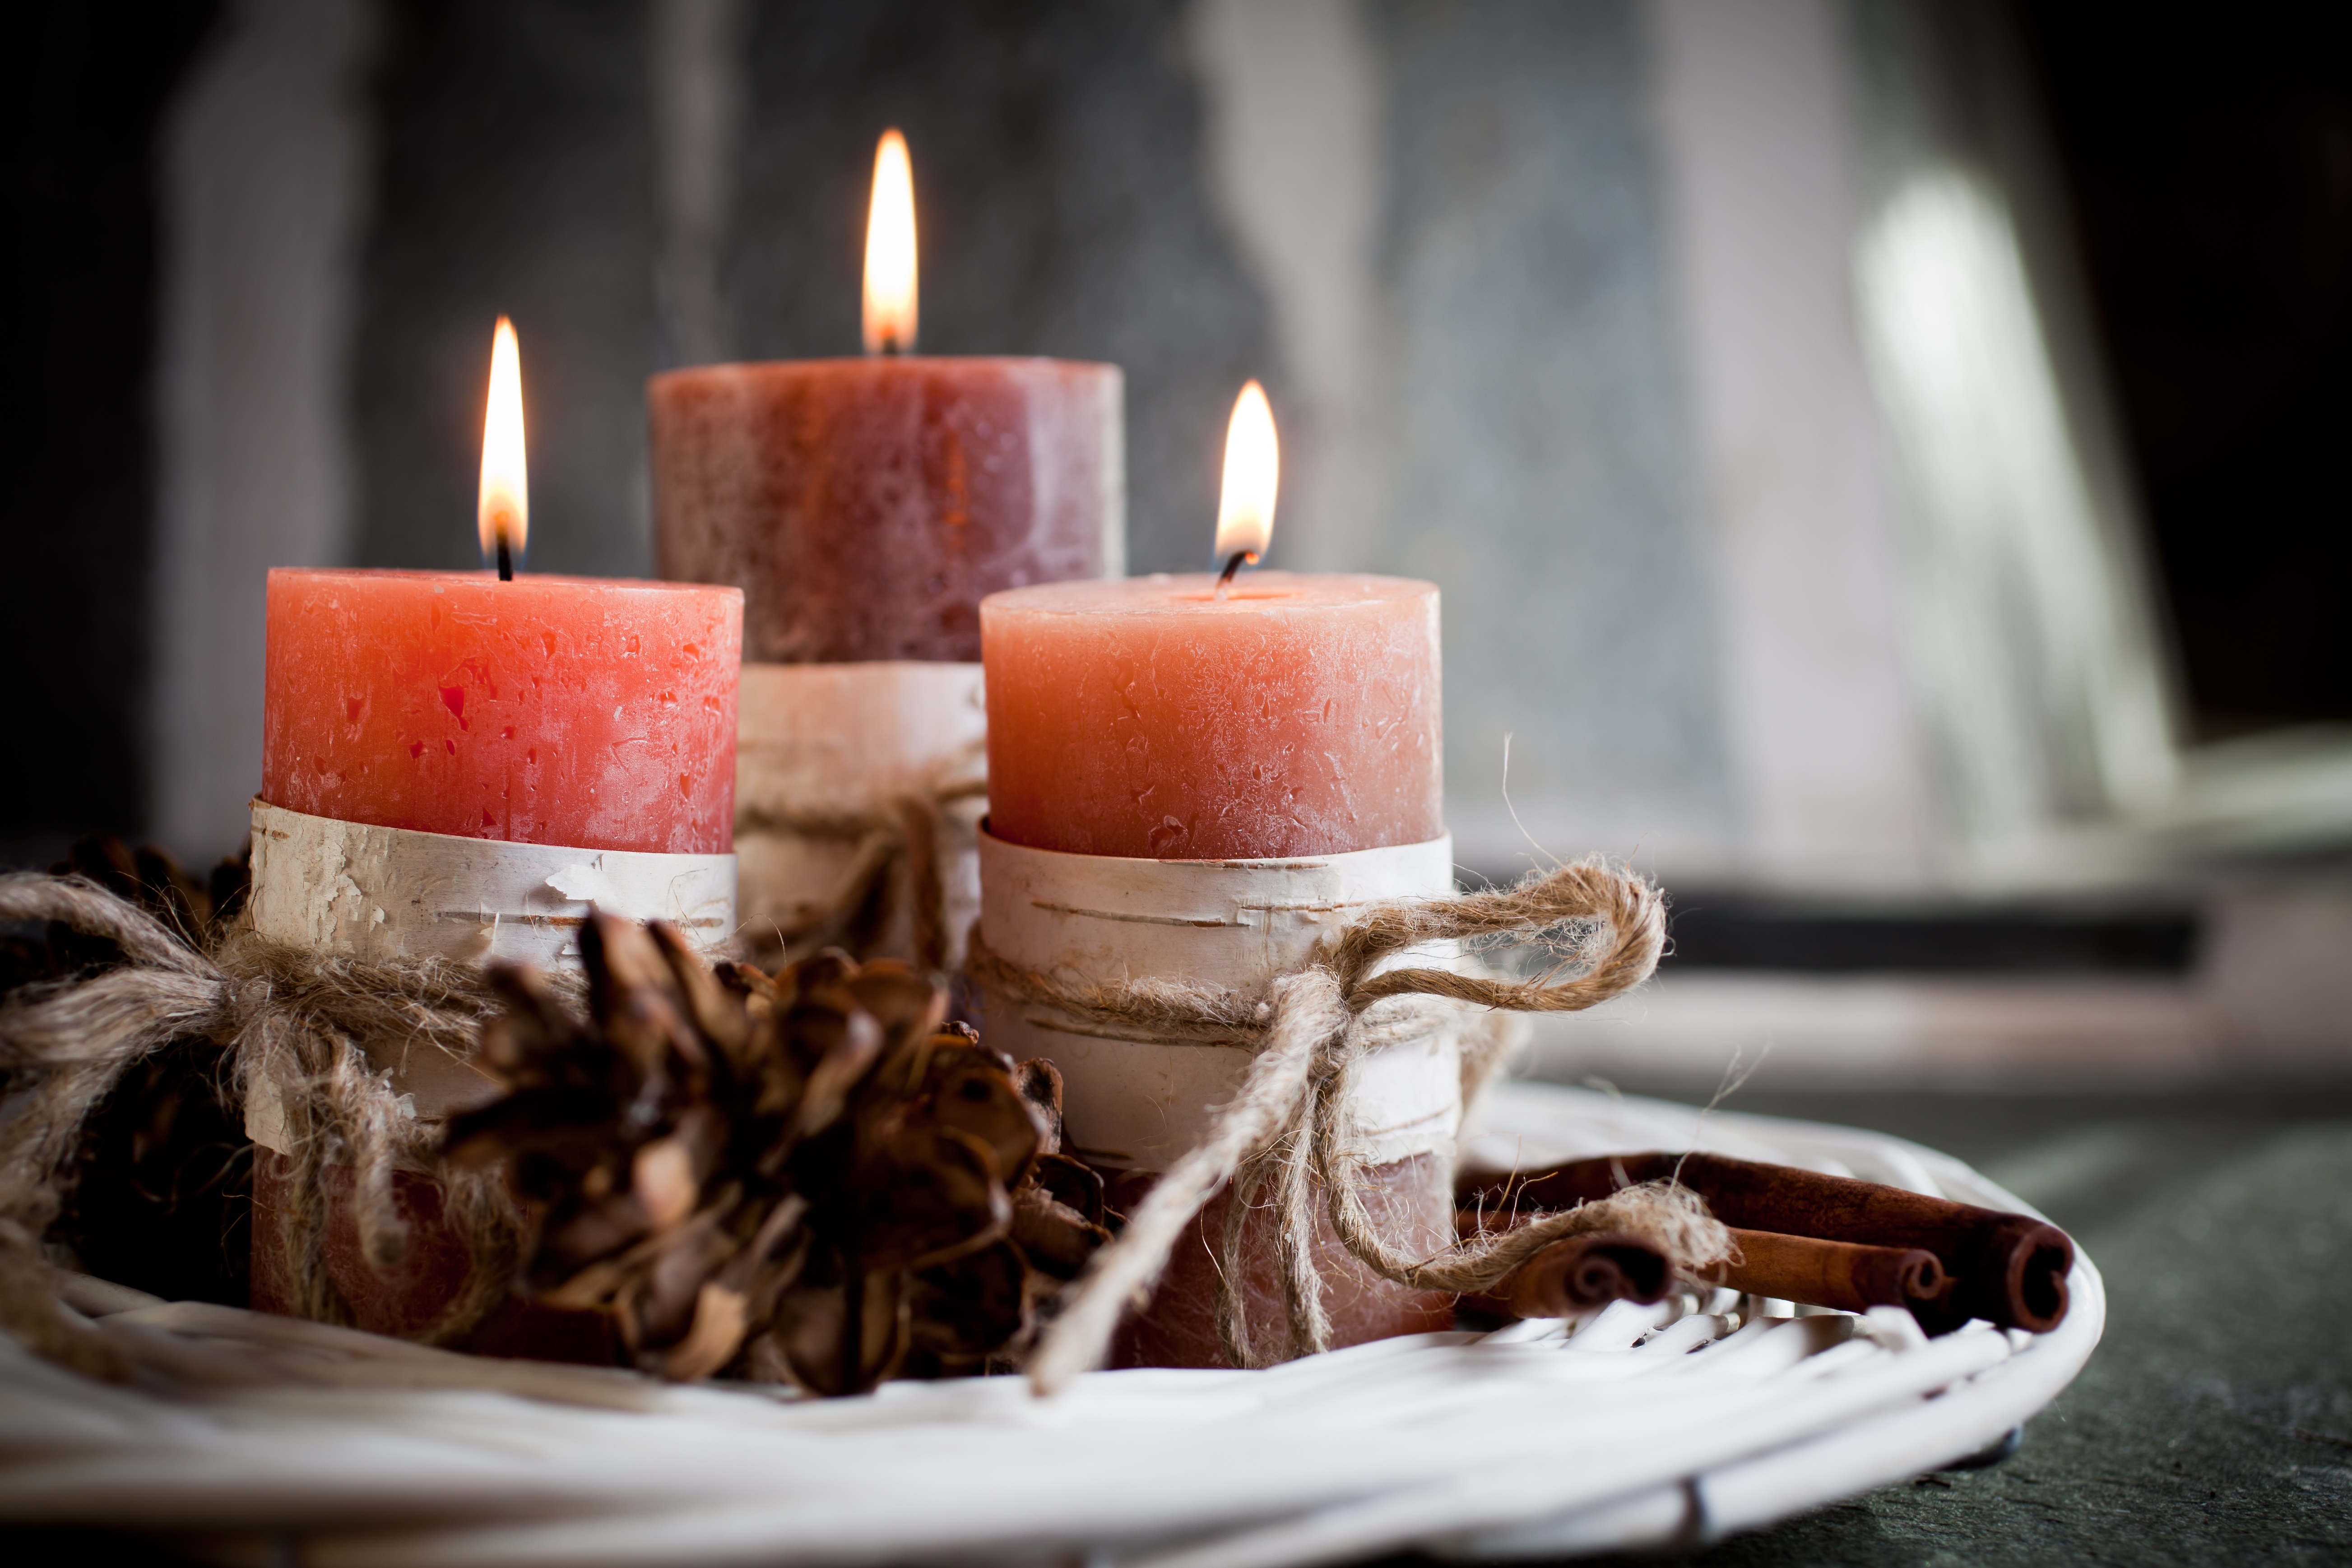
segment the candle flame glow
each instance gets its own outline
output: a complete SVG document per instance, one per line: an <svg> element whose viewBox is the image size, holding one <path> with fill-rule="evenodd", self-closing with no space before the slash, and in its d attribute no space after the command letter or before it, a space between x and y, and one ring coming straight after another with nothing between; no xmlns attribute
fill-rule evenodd
<svg viewBox="0 0 2352 1568"><path fill-rule="evenodd" d="M486 561L496 561L501 538L514 554L520 555L527 543L529 510L526 454L518 341L510 321L502 314L496 324L483 442L478 512L480 543Z"/></svg>
<svg viewBox="0 0 2352 1568"><path fill-rule="evenodd" d="M1259 383L1252 379L1240 393L1231 416L1225 450L1221 506L1215 537L1214 555L1221 563L1238 553L1254 564L1269 548L1279 479L1279 454L1276 428L1267 398Z"/></svg>
<svg viewBox="0 0 2352 1568"><path fill-rule="evenodd" d="M909 352L915 344L918 322L917 244L909 154L904 136L894 127L882 136L876 157L866 241L863 316L864 344L869 353Z"/></svg>

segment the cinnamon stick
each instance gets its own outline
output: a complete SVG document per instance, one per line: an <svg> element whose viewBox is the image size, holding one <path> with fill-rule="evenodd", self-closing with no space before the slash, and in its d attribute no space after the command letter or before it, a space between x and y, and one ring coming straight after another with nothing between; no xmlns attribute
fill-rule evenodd
<svg viewBox="0 0 2352 1568"><path fill-rule="evenodd" d="M2074 1245L2062 1230L2037 1219L1938 1199L1877 1184L1706 1153L1648 1152L1574 1162L1479 1190L1475 1183L1460 1198L1491 1215L1565 1208L1607 1196L1622 1185L1674 1177L1698 1193L1717 1218L1734 1227L1822 1240L1931 1252L1952 1281L1940 1304L1913 1303L1913 1310L1933 1332L1977 1318L2040 1333L2056 1328L2068 1308L2066 1278L2074 1260Z"/></svg>
<svg viewBox="0 0 2352 1568"><path fill-rule="evenodd" d="M1934 1253L1925 1249L1863 1245L1730 1227L1738 1256L1717 1281L1755 1296L1858 1312L1881 1305L1901 1306L1938 1318L1951 1281Z"/></svg>
<svg viewBox="0 0 2352 1568"><path fill-rule="evenodd" d="M1577 1317L1621 1299L1646 1304L1662 1300L1671 1284L1673 1271L1667 1257L1652 1242L1631 1234L1600 1232L1563 1237L1530 1258L1488 1292L1463 1299L1476 1310L1527 1319ZM1475 1216L1465 1215L1474 1234Z"/></svg>

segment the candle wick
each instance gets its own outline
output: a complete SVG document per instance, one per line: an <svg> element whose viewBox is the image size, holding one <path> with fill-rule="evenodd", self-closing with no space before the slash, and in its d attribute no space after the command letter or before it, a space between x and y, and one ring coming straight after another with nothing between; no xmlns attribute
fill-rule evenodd
<svg viewBox="0 0 2352 1568"><path fill-rule="evenodd" d="M1220 603L1227 599L1230 587L1240 567L1245 564L1255 565L1260 557L1255 551L1244 550L1234 552L1226 562L1215 585L1214 597Z"/></svg>
<svg viewBox="0 0 2352 1568"><path fill-rule="evenodd" d="M895 332L883 339L878 347L878 353L881 357L899 357L905 351L905 345Z"/></svg>
<svg viewBox="0 0 2352 1568"><path fill-rule="evenodd" d="M502 582L511 582L513 578L513 568L511 549L506 531L501 528L497 535L496 551L499 579Z"/></svg>

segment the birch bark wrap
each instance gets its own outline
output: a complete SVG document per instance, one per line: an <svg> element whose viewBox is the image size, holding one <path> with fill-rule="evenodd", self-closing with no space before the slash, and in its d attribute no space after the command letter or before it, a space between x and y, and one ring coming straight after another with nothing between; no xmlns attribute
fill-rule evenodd
<svg viewBox="0 0 2352 1568"><path fill-rule="evenodd" d="M979 837L984 931L996 954L1045 974L1106 981L1160 980L1247 989L1304 964L1319 942L1373 905L1453 891L1452 839L1327 856L1269 860L1171 861L1073 855L1012 845L982 831ZM1206 1136L1213 1110L1234 1099L1253 1058L1244 1041L1207 1045L1154 1037L1149 1030L1085 1021L1048 1005L989 995L982 1036L998 1050L1052 1060L1064 1076L1067 1130L1075 1152L1098 1166L1163 1172ZM1380 1165L1433 1152L1450 1154L1461 1112L1460 1040L1450 1029L1400 1033L1357 1068L1350 1112L1369 1164ZM1452 954L1415 952L1404 963L1443 964Z"/></svg>
<svg viewBox="0 0 2352 1568"><path fill-rule="evenodd" d="M877 661L839 664L746 664L742 670L737 759L737 851L740 866L742 918L753 934L802 931L838 896L858 864L867 831L896 827L900 801L937 798L955 785L977 783L984 769L985 716L979 664L928 661ZM976 796L941 805L937 862L950 964L961 960L962 937L979 910L980 879L973 834L982 806ZM890 956L912 957L907 898L901 896L879 951Z"/></svg>
<svg viewBox="0 0 2352 1568"><path fill-rule="evenodd" d="M436 956L480 963L500 961L555 967L577 963L577 933L592 905L635 919L663 919L705 947L726 942L736 929L736 858L732 855L659 854L507 842L411 831L310 816L255 800L252 809L251 917L257 932L273 942L363 961Z"/></svg>

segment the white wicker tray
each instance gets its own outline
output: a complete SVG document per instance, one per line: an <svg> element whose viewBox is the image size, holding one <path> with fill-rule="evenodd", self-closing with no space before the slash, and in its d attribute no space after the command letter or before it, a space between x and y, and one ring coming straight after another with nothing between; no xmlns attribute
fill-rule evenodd
<svg viewBox="0 0 2352 1568"><path fill-rule="evenodd" d="M625 1373L473 1360L338 1330L89 1286L79 1303L143 1368L132 1386L93 1384L0 1342L0 1522L93 1524L157 1532L214 1560L347 1565L1070 1561L1190 1568L1341 1562L1412 1547L1465 1558L1529 1557L1695 1542L1756 1526L1984 1451L2047 1404L2080 1370L2101 1335L2105 1300L2096 1269L2078 1258L2067 1321L2044 1337L1972 1327L1927 1342L1902 1311L1731 1321L1739 1299L1612 1306L1570 1338L1550 1323L1384 1342L1259 1372L1124 1372L1090 1375L1062 1397L1039 1401L1015 1378L891 1385L866 1398L817 1403L730 1386L663 1387ZM1953 1159L1867 1132L1506 1083L1483 1105L1469 1152L1489 1164L1685 1145L1810 1165L2009 1210L2025 1206Z"/></svg>

